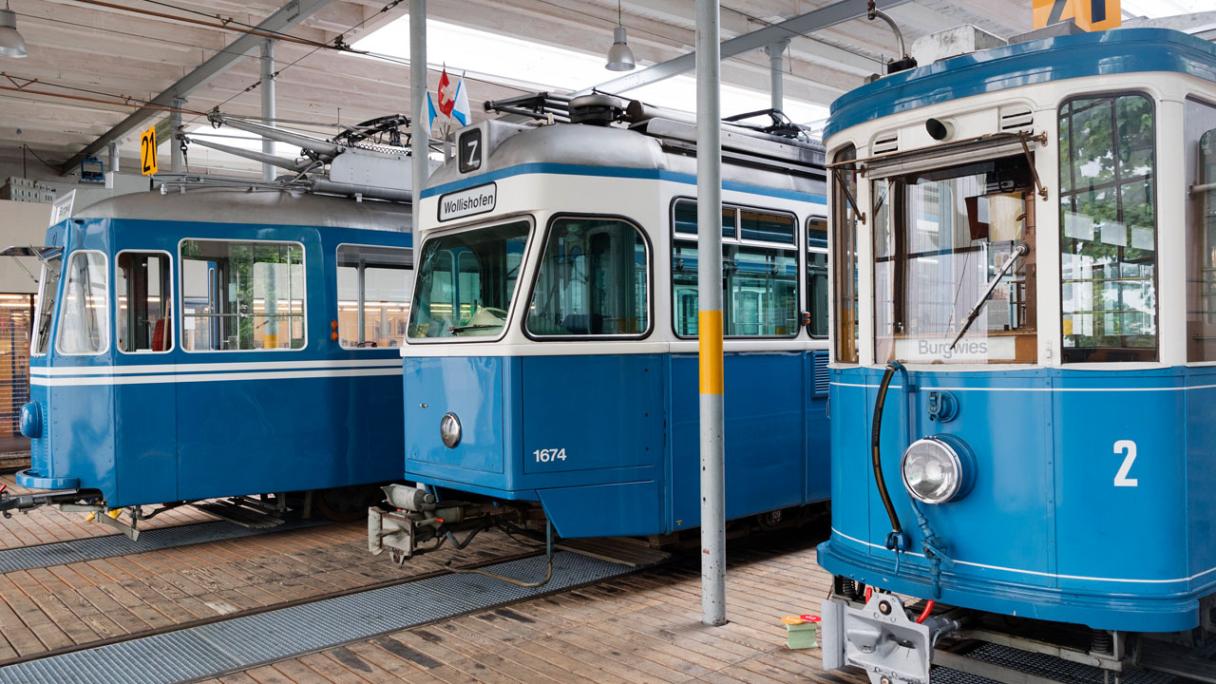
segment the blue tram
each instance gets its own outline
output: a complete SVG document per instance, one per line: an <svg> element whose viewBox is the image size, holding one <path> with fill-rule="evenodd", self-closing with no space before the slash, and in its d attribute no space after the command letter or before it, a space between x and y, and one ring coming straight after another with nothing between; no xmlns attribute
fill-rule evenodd
<svg viewBox="0 0 1216 684"><path fill-rule="evenodd" d="M49 494L0 500L3 510L50 502L94 510L131 509L125 530L133 534L148 504L174 504L218 497L326 490L316 503L326 513L340 512L343 488L389 481L399 475L402 444L399 339L404 335L412 261L408 206L305 194L222 189L169 194L143 193L109 199L49 228L45 246L35 248L43 263L31 358L31 402L22 410L21 431L32 440L31 467L16 477L24 487L55 490Z"/></svg>
<svg viewBox="0 0 1216 684"><path fill-rule="evenodd" d="M696 281L695 126L635 104L596 94L569 102L569 122L520 124L497 120L463 130L457 137L457 155L433 175L421 196L418 267L410 322L402 351L406 389L404 478L435 490L439 499L474 495L542 510L560 537L669 534L699 526ZM826 225L821 147L806 140L728 124L724 138L724 242L727 514L733 519L796 507L827 499L827 357ZM385 510L371 509L372 550L413 551L396 524L385 528ZM399 484L388 498L397 509L427 497Z"/></svg>
<svg viewBox="0 0 1216 684"><path fill-rule="evenodd" d="M824 610L824 667L861 666L874 682L927 682L934 663L1004 681L1030 681L1000 649L1050 653L1108 676L1125 676L1135 664L1213 682L1211 671L1181 647L1211 642L1216 602L1216 538L1213 533L1216 440L1216 46L1181 33L1150 28L1034 40L953 58L879 79L834 102L826 141L833 177L832 535L819 549L819 562L838 579Z"/></svg>

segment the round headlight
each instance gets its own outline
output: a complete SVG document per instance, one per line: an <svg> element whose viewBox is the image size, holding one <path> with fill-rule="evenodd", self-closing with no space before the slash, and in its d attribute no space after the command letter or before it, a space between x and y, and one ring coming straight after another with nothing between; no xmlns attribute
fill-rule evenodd
<svg viewBox="0 0 1216 684"><path fill-rule="evenodd" d="M461 424L456 414L449 412L443 415L440 424L440 435L443 442L448 448L454 448L460 443L462 435L462 429Z"/></svg>
<svg viewBox="0 0 1216 684"><path fill-rule="evenodd" d="M916 499L927 504L941 504L955 499L965 492L968 474L965 452L940 437L930 437L916 441L904 452L901 462L901 473L905 488Z"/></svg>

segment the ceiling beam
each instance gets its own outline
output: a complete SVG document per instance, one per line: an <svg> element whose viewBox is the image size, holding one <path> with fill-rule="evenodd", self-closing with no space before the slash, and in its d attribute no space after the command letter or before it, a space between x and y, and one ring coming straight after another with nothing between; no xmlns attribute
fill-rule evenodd
<svg viewBox="0 0 1216 684"><path fill-rule="evenodd" d="M720 48L722 61L749 51L760 49L780 40L812 33L841 23L866 16L868 0L842 0L835 3L764 28L737 36L722 42ZM696 53L690 52L681 56L597 85L593 88L610 93L620 93L695 70ZM912 0L877 0L878 9L887 9L901 5ZM586 89L581 93L588 93L593 89Z"/></svg>
<svg viewBox="0 0 1216 684"><path fill-rule="evenodd" d="M67 160L59 169L65 173L76 166L81 160L106 148L109 143L117 140L143 123L159 109L171 106L175 98L184 97L218 73L226 69L247 52L257 47L265 38L247 33L237 38L223 50L212 56L143 106ZM330 0L291 0L259 24L257 30L263 32L285 32L295 27L306 18L327 5Z"/></svg>

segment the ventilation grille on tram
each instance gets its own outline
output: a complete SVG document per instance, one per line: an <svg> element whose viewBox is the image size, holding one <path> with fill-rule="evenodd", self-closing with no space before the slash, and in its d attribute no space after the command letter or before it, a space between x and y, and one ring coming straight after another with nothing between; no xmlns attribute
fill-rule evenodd
<svg viewBox="0 0 1216 684"><path fill-rule="evenodd" d="M888 133L876 138L872 146L872 154L880 154L898 151L899 148L898 133Z"/></svg>
<svg viewBox="0 0 1216 684"><path fill-rule="evenodd" d="M819 397L828 395L830 378L828 365L829 361L829 356L827 351L817 351L812 354L814 385L814 396Z"/></svg>
<svg viewBox="0 0 1216 684"><path fill-rule="evenodd" d="M1033 113L1030 108L1023 106L1017 106L1015 107L1004 107L1000 109L1000 127L1002 131L1013 131L1031 128L1033 127Z"/></svg>

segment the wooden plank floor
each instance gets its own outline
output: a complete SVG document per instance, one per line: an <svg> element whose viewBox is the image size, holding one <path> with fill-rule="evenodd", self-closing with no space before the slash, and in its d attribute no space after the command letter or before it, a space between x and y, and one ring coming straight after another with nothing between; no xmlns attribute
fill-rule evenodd
<svg viewBox="0 0 1216 684"><path fill-rule="evenodd" d="M65 649L130 637L153 631L319 597L331 592L368 587L378 583L442 569L444 563L457 557L460 564L519 553L532 548L494 531L481 534L475 546L457 555L450 546L422 557L401 569L382 557L374 557L366 551L366 522L268 533L250 537L147 552L99 560L0 574L0 665ZM7 529L14 520L0 521L0 531Z"/></svg>
<svg viewBox="0 0 1216 684"><path fill-rule="evenodd" d="M819 650L788 651L780 616L792 613L815 613L828 590L829 578L816 564L813 544L804 543L795 548L752 548L733 551L728 576L728 625L711 629L700 624L699 573L696 567L667 566L571 592L512 605L295 658L214 679L210 683L279 684L322 682L521 682L525 684L659 682L831 682L835 684L863 684L867 679L859 672L821 673Z"/></svg>
<svg viewBox="0 0 1216 684"><path fill-rule="evenodd" d="M44 506L25 513L14 512L9 520L0 518L0 549L11 548L90 537L117 534L116 530L106 524L85 522L86 514L61 512L56 507ZM141 523L141 529L146 530L199 522L213 521L218 519L193 507L185 506L164 513ZM32 491L17 485L14 474L0 475L0 484L6 485L10 494L24 494Z"/></svg>

